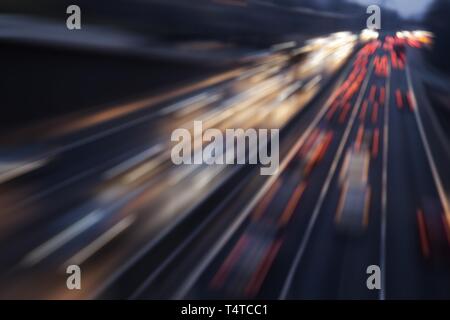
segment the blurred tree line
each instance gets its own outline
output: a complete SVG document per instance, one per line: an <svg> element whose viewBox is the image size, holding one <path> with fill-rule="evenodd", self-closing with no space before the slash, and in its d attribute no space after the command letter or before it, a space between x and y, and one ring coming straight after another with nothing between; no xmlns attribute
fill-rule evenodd
<svg viewBox="0 0 450 320"><path fill-rule="evenodd" d="M425 23L429 31L433 32L435 36L433 49L428 54L430 61L438 68L448 73L450 72L450 0L436 0L431 6L425 17Z"/></svg>

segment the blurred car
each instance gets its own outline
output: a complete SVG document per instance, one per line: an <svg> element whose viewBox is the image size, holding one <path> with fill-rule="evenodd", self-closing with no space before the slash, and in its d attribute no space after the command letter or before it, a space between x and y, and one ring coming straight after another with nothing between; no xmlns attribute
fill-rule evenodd
<svg viewBox="0 0 450 320"><path fill-rule="evenodd" d="M357 235L363 233L368 223L368 213L371 190L368 181L368 175L370 160L370 135L369 131L364 137L360 148L355 147L347 152L340 174L339 181L341 192L336 217L337 228L340 233L351 235Z"/></svg>

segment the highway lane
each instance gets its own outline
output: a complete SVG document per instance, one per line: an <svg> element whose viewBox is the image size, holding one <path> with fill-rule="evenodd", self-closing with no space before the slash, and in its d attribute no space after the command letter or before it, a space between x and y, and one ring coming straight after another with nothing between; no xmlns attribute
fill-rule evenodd
<svg viewBox="0 0 450 320"><path fill-rule="evenodd" d="M339 175L344 162L344 156L336 160L338 164L336 172L331 175L331 185L318 214L318 218L311 236L305 244L306 248L303 255L294 266L295 274L290 283L285 298L316 299L375 299L379 296L377 291L369 291L366 286L366 268L370 265L379 264L380 258L380 237L382 193L383 147L385 119L384 113L388 107L386 101L389 95L389 82L384 77L380 77L375 70L369 77L367 87L364 91L361 106L353 106L358 109L355 121L344 149L349 150L357 144L362 132L371 132L371 155L368 180L371 192L367 223L366 229L362 235L357 236L338 232L337 227L339 202L342 195L342 189L339 182ZM383 55L383 48L378 48L372 56L374 60L378 57Z"/></svg>

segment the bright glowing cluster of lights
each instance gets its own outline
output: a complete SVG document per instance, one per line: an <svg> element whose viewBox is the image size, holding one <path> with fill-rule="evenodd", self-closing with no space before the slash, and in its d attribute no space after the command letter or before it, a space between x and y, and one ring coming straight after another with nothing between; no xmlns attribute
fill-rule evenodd
<svg viewBox="0 0 450 320"><path fill-rule="evenodd" d="M432 32L421 30L417 30L413 31L398 31L396 34L397 38L401 39L414 41L418 41L424 44L431 44L434 36Z"/></svg>
<svg viewBox="0 0 450 320"><path fill-rule="evenodd" d="M306 42L306 46L301 49L303 52L308 51L309 53L301 68L305 72L317 72L326 68L331 65L340 64L353 50L358 37L350 32L337 32L325 37L314 38Z"/></svg>
<svg viewBox="0 0 450 320"><path fill-rule="evenodd" d="M371 40L376 40L379 38L379 34L377 31L369 29L365 29L361 31L360 36L360 40L364 42L373 41Z"/></svg>

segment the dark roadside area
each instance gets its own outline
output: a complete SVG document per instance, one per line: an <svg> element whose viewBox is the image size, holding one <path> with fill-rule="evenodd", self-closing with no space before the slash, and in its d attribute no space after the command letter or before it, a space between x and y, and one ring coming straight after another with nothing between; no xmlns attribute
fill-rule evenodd
<svg viewBox="0 0 450 320"><path fill-rule="evenodd" d="M40 47L29 44L9 44L1 47L0 58L2 62L2 76L0 82L2 90L2 100L3 110L0 122L1 131L5 132L14 128L25 127L35 122L76 112L86 111L128 101L155 94L162 91L201 79L207 76L224 70L230 67L220 66L215 67L187 62L175 62L162 59L140 58L92 51L67 49L55 47Z"/></svg>
<svg viewBox="0 0 450 320"><path fill-rule="evenodd" d="M305 10L263 2L238 1L232 5L212 1L198 1L187 3L178 0L164 1L89 1L83 0L76 2L82 9L83 30L68 33L65 29L66 9L73 2L45 0L39 2L25 1L20 4L8 0L0 4L0 10L6 14L0 19L7 39L0 37L0 56L3 76L0 81L3 93L3 114L0 121L1 132L29 126L36 122L77 112L83 112L157 94L186 83L191 83L230 68L239 63L239 57L249 53L267 50L273 44L294 40L300 42L315 35L321 35L342 30L357 30L365 18L360 6L341 1L325 11L318 5L312 5ZM83 42L94 44L94 48L85 49Z"/></svg>

